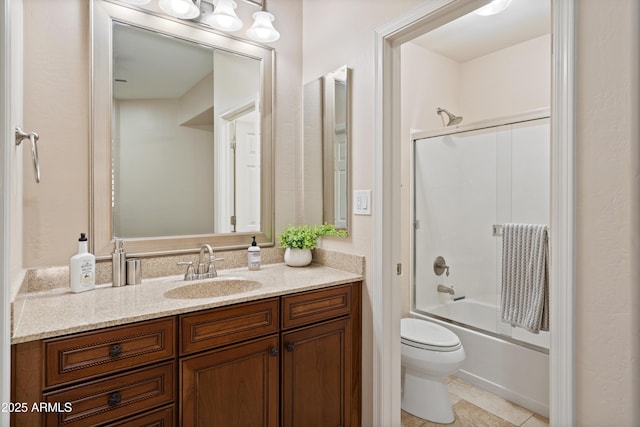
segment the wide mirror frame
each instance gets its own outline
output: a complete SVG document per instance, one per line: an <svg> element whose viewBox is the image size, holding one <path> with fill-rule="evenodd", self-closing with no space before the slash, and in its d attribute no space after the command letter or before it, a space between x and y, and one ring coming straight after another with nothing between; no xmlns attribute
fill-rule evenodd
<svg viewBox="0 0 640 427"><path fill-rule="evenodd" d="M261 246L273 245L273 147L272 142L273 76L274 50L270 48L250 42L221 35L201 27L197 24L160 16L143 10L124 6L104 0L93 0L91 4L92 92L90 227L92 231L92 251L99 258L109 257L113 250L112 171L112 48L112 29L114 21L156 32L216 49L249 57L260 61L262 85L260 96L261 102L260 130L261 134L261 230L257 232L210 234L125 239L125 249L128 254L139 256L171 253L192 252L206 242L216 249L229 249L247 247L253 234Z"/></svg>

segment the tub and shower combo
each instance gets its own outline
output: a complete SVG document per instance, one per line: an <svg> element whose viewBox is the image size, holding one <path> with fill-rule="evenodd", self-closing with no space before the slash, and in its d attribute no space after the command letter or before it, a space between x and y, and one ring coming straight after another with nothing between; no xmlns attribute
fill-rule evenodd
<svg viewBox="0 0 640 427"><path fill-rule="evenodd" d="M454 332L459 338L466 356L456 375L468 382L545 416L549 413L549 332L542 331L535 333L502 321L502 234L504 224L549 224L550 128L548 109L536 111L500 120L413 134L413 267L411 316L441 325Z"/></svg>

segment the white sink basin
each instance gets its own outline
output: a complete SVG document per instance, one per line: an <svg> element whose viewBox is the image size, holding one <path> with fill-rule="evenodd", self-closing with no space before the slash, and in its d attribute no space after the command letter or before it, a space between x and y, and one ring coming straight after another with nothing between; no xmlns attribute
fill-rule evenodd
<svg viewBox="0 0 640 427"><path fill-rule="evenodd" d="M168 298L179 299L213 298L243 293L258 289L263 286L261 283L253 280L249 280L241 278L218 278L199 283L189 284L176 288L170 290L164 293L164 297Z"/></svg>

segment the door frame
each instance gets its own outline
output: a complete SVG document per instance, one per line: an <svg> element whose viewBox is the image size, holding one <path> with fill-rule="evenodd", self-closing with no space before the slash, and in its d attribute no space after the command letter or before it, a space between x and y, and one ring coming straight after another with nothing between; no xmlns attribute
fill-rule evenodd
<svg viewBox="0 0 640 427"><path fill-rule="evenodd" d="M401 297L397 290L401 283L398 271L401 264L401 221L400 202L401 174L400 151L396 146L401 143L400 47L403 43L468 13L491 0L429 0L405 15L377 29L375 33L375 173L374 198L379 201L374 206L374 247L372 308L373 312L373 418L376 426L400 425L400 331ZM575 133L575 0L552 0L552 23L551 160L551 166L550 283L551 346L550 353L550 421L551 425L568 426L575 424Z"/></svg>
<svg viewBox="0 0 640 427"><path fill-rule="evenodd" d="M0 3L0 85L0 103L3 107L0 114L0 162L2 166L0 174L0 195L2 199L0 210L0 272L2 293L0 305L0 371L7 373L11 372L11 362L10 339L11 334L10 309L11 290L10 275L10 206L11 202L10 181L11 164L10 163L13 132L11 130L11 78L11 57L11 0ZM0 390L0 401L5 402L10 402L10 381L3 381ZM0 416L0 424L9 426L9 414L3 412Z"/></svg>

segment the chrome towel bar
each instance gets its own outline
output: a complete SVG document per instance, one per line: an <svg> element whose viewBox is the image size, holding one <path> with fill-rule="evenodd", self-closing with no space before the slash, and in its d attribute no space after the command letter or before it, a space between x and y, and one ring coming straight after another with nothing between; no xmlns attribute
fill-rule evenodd
<svg viewBox="0 0 640 427"><path fill-rule="evenodd" d="M15 130L16 145L19 146L23 140L28 138L31 142L31 149L33 161L34 171L36 183L40 183L40 171L38 155L37 146L37 142L39 138L38 133L32 132L26 133L19 124Z"/></svg>

